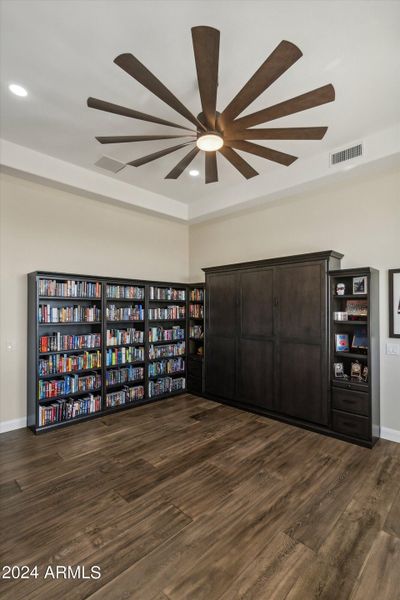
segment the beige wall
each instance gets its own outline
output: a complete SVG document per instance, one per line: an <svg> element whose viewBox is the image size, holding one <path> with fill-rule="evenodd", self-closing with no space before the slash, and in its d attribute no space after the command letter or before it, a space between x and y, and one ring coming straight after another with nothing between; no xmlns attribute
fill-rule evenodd
<svg viewBox="0 0 400 600"><path fill-rule="evenodd" d="M2 173L0 177L0 278L0 321L1 339L0 362L0 421L8 421L24 417L26 413L26 295L26 273L36 270L61 271L102 275L180 281L187 281L188 269L188 226L184 224L108 204ZM13 347L11 351L6 350L10 342Z"/></svg>
<svg viewBox="0 0 400 600"><path fill-rule="evenodd" d="M392 170L369 177L361 181L338 184L319 191L277 202L264 208L190 226L190 275L192 280L203 280L201 267L331 249L341 252L345 255L342 264L343 268L357 266L372 266L380 269L381 388L382 423L384 427L400 431L400 357L386 356L385 349L388 338L388 301L387 268L400 268L400 172Z"/></svg>

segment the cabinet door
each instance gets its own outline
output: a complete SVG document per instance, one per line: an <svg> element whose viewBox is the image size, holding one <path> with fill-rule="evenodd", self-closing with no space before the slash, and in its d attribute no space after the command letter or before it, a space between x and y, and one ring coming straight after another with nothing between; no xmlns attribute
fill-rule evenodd
<svg viewBox="0 0 400 600"><path fill-rule="evenodd" d="M237 401L270 409L274 408L275 386L274 371L275 367L274 312L274 295L273 286L274 272L271 268L244 270L239 275L239 309L238 362Z"/></svg>
<svg viewBox="0 0 400 600"><path fill-rule="evenodd" d="M279 357L279 377L278 381L279 395L279 409L282 413L312 422L322 424L328 424L328 409L327 358L326 337L327 333L326 318L326 283L325 262L282 266L277 269L277 287L278 301L277 322Z"/></svg>
<svg viewBox="0 0 400 600"><path fill-rule="evenodd" d="M206 325L205 348L205 389L207 393L228 399L233 399L235 395L236 343L237 313L237 278L236 273L215 273L207 276L206 285L207 292L206 301Z"/></svg>

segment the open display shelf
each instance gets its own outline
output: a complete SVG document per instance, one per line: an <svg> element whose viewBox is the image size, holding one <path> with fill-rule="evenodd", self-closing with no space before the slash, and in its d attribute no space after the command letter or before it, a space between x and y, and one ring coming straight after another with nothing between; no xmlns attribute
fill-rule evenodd
<svg viewBox="0 0 400 600"><path fill-rule="evenodd" d="M188 288L186 284L59 273L37 271L28 275L28 426L37 433L163 399L186 392L187 336L187 310ZM163 364L178 359L179 370L171 373L163 372L156 376L152 376L152 363ZM79 391L83 384L79 378L101 376L101 386L87 391ZM86 368L87 355L100 352L100 365ZM75 385L73 393L54 395L61 385ZM172 347L176 345L178 354L171 352L171 356L162 356L164 346ZM52 372L65 362L75 365L68 371ZM39 399L39 385L46 387L51 397ZM150 358L150 345L156 358ZM82 368L72 370L77 362ZM66 378L66 384L59 383Z"/></svg>
<svg viewBox="0 0 400 600"><path fill-rule="evenodd" d="M199 394L203 393L204 387L204 326L205 288L204 283L190 285L188 293L189 297L188 304L188 345L189 349L188 358L188 391Z"/></svg>
<svg viewBox="0 0 400 600"><path fill-rule="evenodd" d="M331 359L331 420L333 430L346 437L364 441L365 445L373 445L380 436L379 398L379 272L371 267L361 268L330 271L330 291L331 301L330 305ZM342 350L338 349L342 342Z"/></svg>

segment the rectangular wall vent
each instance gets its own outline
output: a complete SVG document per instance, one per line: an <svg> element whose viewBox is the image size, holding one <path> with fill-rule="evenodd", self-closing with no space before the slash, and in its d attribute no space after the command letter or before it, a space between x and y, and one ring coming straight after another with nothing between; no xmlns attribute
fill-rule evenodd
<svg viewBox="0 0 400 600"><path fill-rule="evenodd" d="M126 165L123 163L114 159L110 158L106 156L102 156L96 163L95 161L95 166L97 166L101 168L111 172L116 173L123 169Z"/></svg>
<svg viewBox="0 0 400 600"><path fill-rule="evenodd" d="M357 157L362 156L363 152L363 147L361 143L354 146L341 150L330 155L330 165L334 165L353 159Z"/></svg>

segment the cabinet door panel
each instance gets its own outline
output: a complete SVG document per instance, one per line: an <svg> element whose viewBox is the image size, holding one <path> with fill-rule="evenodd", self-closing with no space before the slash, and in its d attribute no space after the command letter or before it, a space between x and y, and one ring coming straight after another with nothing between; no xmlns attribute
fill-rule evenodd
<svg viewBox="0 0 400 600"><path fill-rule="evenodd" d="M273 409L274 403L274 345L273 341L267 341L251 339L241 339L239 351L238 378L238 393L237 400L241 402L266 408Z"/></svg>
<svg viewBox="0 0 400 600"><path fill-rule="evenodd" d="M240 318L240 335L246 337L246 336L261 337L270 337L274 334L273 319L273 269L258 269L256 270L244 271L240 273L239 280Z"/></svg>
<svg viewBox="0 0 400 600"><path fill-rule="evenodd" d="M223 273L211 275L207 278L207 298L206 307L208 319L208 331L210 335L223 336L234 336L236 328L236 300L237 296L236 291L236 284L237 278L235 273Z"/></svg>
<svg viewBox="0 0 400 600"><path fill-rule="evenodd" d="M281 342L280 347L280 371L279 376L280 398L280 411L284 414L316 423L327 424L328 419L327 412L327 390L322 376L321 361L321 345Z"/></svg>
<svg viewBox="0 0 400 600"><path fill-rule="evenodd" d="M277 271L279 295L279 335L283 338L297 338L295 339L317 341L321 339L323 331L321 315L325 312L325 295L321 292L324 279L321 263L314 264L296 265L285 267L280 267Z"/></svg>
<svg viewBox="0 0 400 600"><path fill-rule="evenodd" d="M212 336L208 336L206 343L206 392L213 395L228 399L233 399L235 394L235 340L228 338Z"/></svg>

